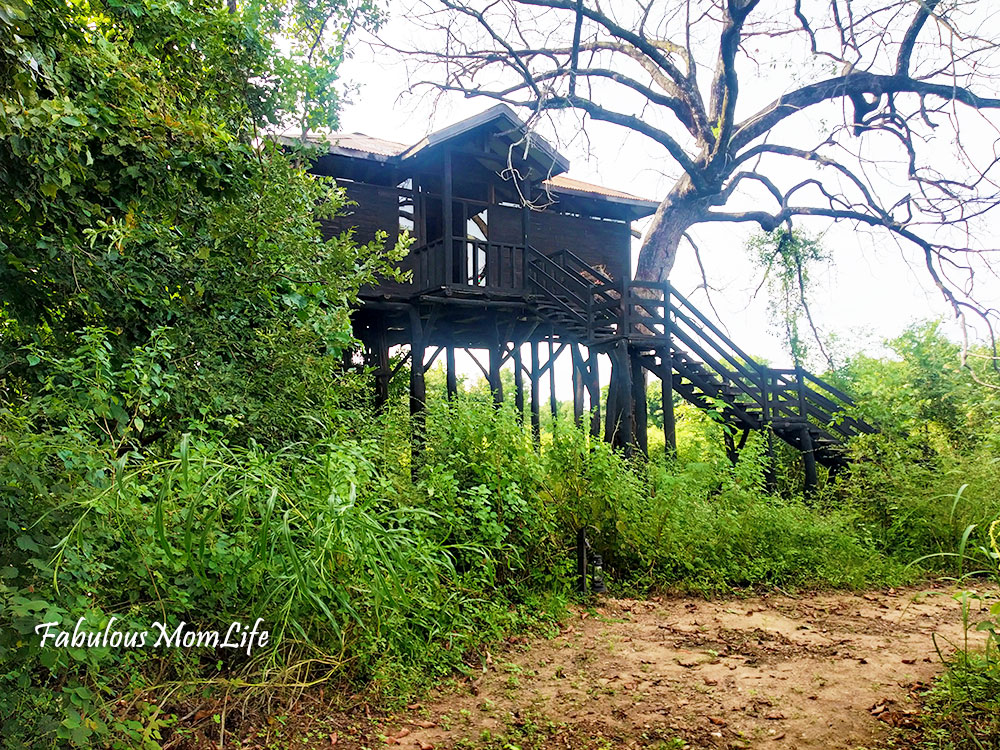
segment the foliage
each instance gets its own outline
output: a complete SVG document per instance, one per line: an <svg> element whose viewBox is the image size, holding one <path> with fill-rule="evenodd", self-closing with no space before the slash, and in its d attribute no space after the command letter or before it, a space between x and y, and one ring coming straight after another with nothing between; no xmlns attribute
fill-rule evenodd
<svg viewBox="0 0 1000 750"><path fill-rule="evenodd" d="M169 340L176 374L172 397L161 401L135 427L130 447L148 444L169 432L176 441L180 420L194 418L241 439L281 440L321 433L338 398L327 385L339 369L338 351L350 342L347 307L358 286L383 269L386 255L375 246L359 248L345 236L325 242L316 219L339 209L344 200L332 185L307 175L300 158L259 137L261 127L284 118L287 97L274 78L283 64L273 42L243 17L214 4L88 2L71 4L43 1L30 7L11 0L0 29L0 129L0 183L3 217L0 227L0 393L12 401L30 398L48 378L47 365L72 355L84 330L107 329L110 360L122 361L134 347L152 346L154 336Z"/></svg>
<svg viewBox="0 0 1000 750"><path fill-rule="evenodd" d="M763 271L764 279L761 284L767 283L769 307L773 325L780 329L783 341L797 366L808 360L810 354L809 335L802 330L805 321L812 330L813 338L817 335L809 312L808 299L811 283L811 272L817 264L828 261L829 257L819 239L804 232L781 229L752 237L749 243L749 249L755 262ZM822 351L822 343L816 338L817 344Z"/></svg>

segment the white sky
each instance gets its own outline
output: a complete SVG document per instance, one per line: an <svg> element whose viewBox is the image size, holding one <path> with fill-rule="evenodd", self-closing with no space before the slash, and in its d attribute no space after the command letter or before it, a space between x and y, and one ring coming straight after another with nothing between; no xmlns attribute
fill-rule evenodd
<svg viewBox="0 0 1000 750"><path fill-rule="evenodd" d="M833 351L842 355L862 350L875 354L885 353L879 342L900 333L908 324L930 318L951 317L949 308L918 263L914 248L903 249L885 233L858 234L847 223L836 226L823 222L806 227L814 232L826 230L823 243L835 262L813 269L812 314L823 334L834 334L838 340ZM428 89L410 93L402 60L355 42L352 57L341 67L344 82L358 86L341 111L341 129L411 144L432 131L490 107L491 100L436 96ZM712 299L725 328L744 350L779 367L791 361L767 312L766 287L754 299L753 295L761 280L746 254L746 238L760 230L749 224L714 224L697 226L693 233L700 247L713 291ZM653 199L662 199L674 182L677 168L658 144L610 124L588 122L586 134L554 145L571 161L569 175ZM702 283L693 253L683 246L670 280L686 295ZM762 77L743 81L741 96L746 110L758 110L775 97L775 89ZM380 37L411 42L416 32L403 15L393 15ZM979 289L979 299L1000 308L1000 285L994 278ZM1000 232L994 229L981 238L981 245L1000 247ZM462 361L458 367L474 381L482 375L472 362ZM797 115L796 128L819 126L808 112ZM561 375L560 397L568 397L568 356ZM713 317L701 291L691 298L708 316ZM563 132L573 134L574 116L567 113ZM983 133L987 143L995 141L998 135L986 128ZM602 379L606 381L608 368L602 363ZM904 251L913 265L903 260Z"/></svg>

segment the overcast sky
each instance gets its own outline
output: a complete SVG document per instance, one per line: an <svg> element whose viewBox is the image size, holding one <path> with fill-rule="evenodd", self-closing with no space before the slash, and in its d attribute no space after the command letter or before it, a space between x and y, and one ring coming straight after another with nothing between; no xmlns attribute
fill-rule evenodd
<svg viewBox="0 0 1000 750"><path fill-rule="evenodd" d="M845 223L833 227L824 222L810 226L813 231L825 230L822 240L834 262L813 268L815 287L812 303L814 316L823 334L838 338L833 350L845 354L860 350L881 354L880 340L896 335L913 322L938 317L951 318L949 309L917 263L914 248L902 248L886 233L860 233ZM409 91L406 70L399 57L357 42L342 70L344 82L358 86L341 112L341 129L413 144L429 132L490 107L492 101L434 96L430 90ZM768 312L766 286L754 297L762 275L748 259L746 239L758 230L752 225L715 224L698 226L693 233L701 248L713 291L711 297L724 325L741 348L780 367L791 362ZM662 199L677 177L677 169L658 144L609 124L589 122L585 133L579 133L571 113L560 124L557 147L571 161L570 176L624 190L645 198ZM765 71L743 83L741 94L745 109L757 111L776 96ZM683 248L670 279L684 294L695 289L701 282L693 254ZM411 43L417 32L404 16L396 14L382 33L382 38ZM980 297L1000 307L1000 284L980 281ZM816 127L823 112L799 114L795 127ZM692 300L709 313L703 292L696 292ZM1000 246L996 229L982 243L994 247ZM467 363L462 368L475 378L479 371ZM983 136L991 143L997 138L987 127ZM769 40L774 44L787 44L782 40Z"/></svg>

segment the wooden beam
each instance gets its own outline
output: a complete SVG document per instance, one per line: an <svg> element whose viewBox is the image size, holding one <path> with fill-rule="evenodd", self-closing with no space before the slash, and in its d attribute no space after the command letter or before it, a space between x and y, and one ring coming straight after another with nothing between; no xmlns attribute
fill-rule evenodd
<svg viewBox="0 0 1000 750"><path fill-rule="evenodd" d="M553 428L558 418L558 405L556 395L556 386L554 362L561 352L563 347L560 347L557 353L553 354L553 340L550 336L549 341L549 360L546 366L548 370L550 389L550 410L553 420Z"/></svg>
<svg viewBox="0 0 1000 750"><path fill-rule="evenodd" d="M457 377L455 355L454 347L448 346L446 349L446 379L447 399L454 400L457 396Z"/></svg>
<svg viewBox="0 0 1000 750"><path fill-rule="evenodd" d="M521 352L521 347L517 346L513 351L514 369L515 403L517 418L520 423L523 423L524 417L524 387L523 368Z"/></svg>
<svg viewBox="0 0 1000 750"><path fill-rule="evenodd" d="M584 365L582 356L580 351L579 344L573 343L571 347L572 361L572 384L573 392L574 424L579 428L583 426L584 397Z"/></svg>
<svg viewBox="0 0 1000 750"><path fill-rule="evenodd" d="M601 397L598 358L597 350L589 349L589 362L587 368L587 385L589 393L589 403L591 414L590 433L592 437L599 438L601 429Z"/></svg>
<svg viewBox="0 0 1000 750"><path fill-rule="evenodd" d="M501 365L503 357L503 344L498 340L489 353L489 374L488 379L494 405L499 408L502 404L503 400L503 391L501 377Z"/></svg>
<svg viewBox="0 0 1000 750"><path fill-rule="evenodd" d="M672 375L673 371L672 356L672 348L668 346L662 350L661 357L662 368L661 373L661 402L663 414L663 426L665 442L665 451L668 459L676 457L677 451L675 414L673 405L674 397Z"/></svg>
<svg viewBox="0 0 1000 750"><path fill-rule="evenodd" d="M811 433L808 426L803 426L800 431L800 448L802 452L804 465L804 492L806 496L812 495L817 488L818 482L817 465Z"/></svg>
<svg viewBox="0 0 1000 750"><path fill-rule="evenodd" d="M411 325L410 390L411 438L411 476L415 481L418 471L418 462L417 458L420 454L425 437L425 419L426 393L425 374L423 365L424 359L424 339L421 321L420 317L415 307L411 307L410 315Z"/></svg>
<svg viewBox="0 0 1000 750"><path fill-rule="evenodd" d="M540 441L540 380L541 376L539 362L539 342L533 339L530 343L530 354L531 366L529 374L531 382L530 402L531 420L531 427L534 440L537 446Z"/></svg>
<svg viewBox="0 0 1000 750"><path fill-rule="evenodd" d="M617 347L617 359L621 376L620 381L620 391L619 395L621 408L621 416L620 420L621 428L620 440L626 456L631 456L633 452L634 442L633 423L634 409L631 367L627 342L622 340Z"/></svg>
<svg viewBox="0 0 1000 750"><path fill-rule="evenodd" d="M456 277L457 263L453 245L453 174L451 149L445 149L443 157L442 233L444 254L450 269L448 280L452 283L458 283L460 279Z"/></svg>
<svg viewBox="0 0 1000 750"><path fill-rule="evenodd" d="M645 372L641 364L640 352L637 348L629 347L629 361L631 372L631 402L633 406L634 431L633 440L635 446L644 454L648 454L647 428L648 424L648 410Z"/></svg>

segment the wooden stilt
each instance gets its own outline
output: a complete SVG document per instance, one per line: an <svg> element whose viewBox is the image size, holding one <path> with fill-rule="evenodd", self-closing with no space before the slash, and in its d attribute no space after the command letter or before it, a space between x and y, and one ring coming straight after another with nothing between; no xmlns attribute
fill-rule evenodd
<svg viewBox="0 0 1000 750"><path fill-rule="evenodd" d="M419 315L414 307L410 313L411 324L410 390L411 438L411 474L415 480L419 463L417 458L420 454L424 440L426 392L424 360L425 346L423 331Z"/></svg>
<svg viewBox="0 0 1000 750"><path fill-rule="evenodd" d="M530 385L531 389L530 396L531 427L534 440L537 446L540 440L540 373L539 350L539 342L535 340L530 342Z"/></svg>
<svg viewBox="0 0 1000 750"><path fill-rule="evenodd" d="M523 423L524 417L524 383L522 365L521 346L516 344L513 351L514 375L515 399L515 404L518 422Z"/></svg>
<svg viewBox="0 0 1000 750"><path fill-rule="evenodd" d="M803 426L800 431L800 447L803 457L805 481L804 482L804 492L808 497L817 489L818 481L817 466L811 432L808 427Z"/></svg>
<svg viewBox="0 0 1000 750"><path fill-rule="evenodd" d="M584 397L584 364L578 343L571 344L572 370L572 379L574 414L574 424L579 428L583 426Z"/></svg>
<svg viewBox="0 0 1000 750"><path fill-rule="evenodd" d="M379 324L376 329L372 350L375 360L375 370L374 374L375 382L375 408L378 413L383 412L389 397L389 385L392 375L386 333L384 324Z"/></svg>
<svg viewBox="0 0 1000 750"><path fill-rule="evenodd" d="M647 429L648 425L648 407L646 389L646 378L645 371L641 363L640 352L636 349L630 347L629 355L631 374L631 402L633 406L634 435L633 440L634 444L644 455L648 453Z"/></svg>
<svg viewBox="0 0 1000 750"><path fill-rule="evenodd" d="M446 380L447 396L448 400L454 400L457 395L457 380L455 356L455 352L454 347L448 346L446 349Z"/></svg>
<svg viewBox="0 0 1000 750"><path fill-rule="evenodd" d="M631 366L626 343L622 341L609 352L612 366L606 411L605 439L615 447L624 449L627 455L631 455L633 439L633 422Z"/></svg>
<svg viewBox="0 0 1000 750"><path fill-rule="evenodd" d="M620 402L620 433L621 445L627 457L632 456L634 445L634 434L633 430L634 408L631 367L627 344L623 341L618 346L618 365L621 375L619 398Z"/></svg>
<svg viewBox="0 0 1000 750"><path fill-rule="evenodd" d="M597 351L590 349L587 368L587 385L589 397L589 406L591 414L590 425L590 433L592 437L600 437L601 425L601 400L598 360Z"/></svg>
<svg viewBox="0 0 1000 750"><path fill-rule="evenodd" d="M773 431L769 424L766 428L767 436L766 461L764 474L765 488L768 493L775 493L777 489L776 458Z"/></svg>
<svg viewBox="0 0 1000 750"><path fill-rule="evenodd" d="M674 410L674 396L672 376L673 371L672 358L672 349L668 346L662 351L661 358L662 365L661 382L661 403L663 415L663 424L665 443L665 450L667 458L675 458L677 451L675 415Z"/></svg>
<svg viewBox="0 0 1000 750"><path fill-rule="evenodd" d="M500 370L503 354L502 345L498 342L489 353L489 383L493 398L493 403L497 408L503 403L503 392L500 374Z"/></svg>
<svg viewBox="0 0 1000 750"><path fill-rule="evenodd" d="M549 358L548 363L550 394L550 410L553 421L553 429L558 416L558 404L556 394L555 356L553 339L550 336L549 343Z"/></svg>

